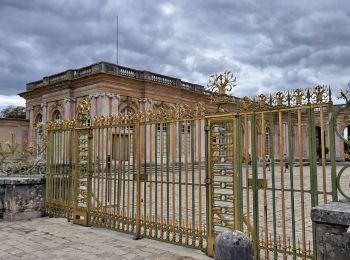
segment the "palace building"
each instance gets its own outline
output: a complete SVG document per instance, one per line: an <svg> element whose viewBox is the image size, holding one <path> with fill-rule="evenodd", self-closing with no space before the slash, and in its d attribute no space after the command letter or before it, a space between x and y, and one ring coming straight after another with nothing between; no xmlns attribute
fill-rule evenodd
<svg viewBox="0 0 350 260"><path fill-rule="evenodd" d="M36 129L37 124L55 120L69 120L75 118L77 107L80 101L87 98L91 105L91 117L98 116L115 115L119 113L126 113L139 111L143 112L161 107L165 108L179 104L189 104L204 103L210 110L215 111L215 107L210 103L211 93L203 86L183 81L179 79L146 71L137 70L105 62L101 62L77 69L72 69L53 75L45 77L41 80L33 82L27 84L25 92L18 94L26 100L27 113L26 117L29 121L28 140L36 140L37 136ZM259 158L268 153L270 148L269 134L273 126L275 133L278 129L278 125L270 126L268 120L265 131L261 131L258 120L257 125L258 143L257 143ZM339 132L348 137L350 122L349 116L342 112L338 117L337 127ZM336 156L338 160L343 160L349 152L350 146L346 144L336 135ZM317 145L321 147L321 130L319 116L315 110L315 132ZM329 141L328 127L329 115L325 111L324 118L325 146L329 147ZM306 141L308 137L306 114L302 114L302 129L303 137ZM283 127L285 139L289 136L286 122ZM303 153L304 158L308 158L308 150L305 146ZM296 128L290 133L294 137L298 133ZM297 157L298 148L296 144L294 148L295 157ZM229 111L235 111L235 105L231 104ZM278 151L278 143L276 138L275 143L275 151ZM284 152L289 154L289 149L287 145ZM337 109L338 105L333 107Z"/></svg>
<svg viewBox="0 0 350 260"><path fill-rule="evenodd" d="M88 98L91 103L91 116L114 115L120 113L124 113L147 110L162 107L168 107L169 105L182 104L209 103L210 93L203 86L182 81L182 80L146 71L141 71L105 62L100 62L83 68L65 71L51 76L45 77L41 80L27 84L26 92L18 94L26 99L27 117L30 121L29 139L35 139L35 125L39 123L45 123L52 120L67 119L74 119L76 114L77 104L84 98Z"/></svg>

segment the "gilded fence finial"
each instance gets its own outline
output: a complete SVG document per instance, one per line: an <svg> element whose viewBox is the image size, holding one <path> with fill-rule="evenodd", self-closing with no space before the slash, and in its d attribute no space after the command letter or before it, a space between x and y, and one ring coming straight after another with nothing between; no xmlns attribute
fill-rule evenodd
<svg viewBox="0 0 350 260"><path fill-rule="evenodd" d="M293 96L295 100L295 104L298 106L302 105L302 101L305 100L305 96L303 91L300 89L296 89L295 91L294 89Z"/></svg>
<svg viewBox="0 0 350 260"><path fill-rule="evenodd" d="M89 101L87 99L83 99L79 104L77 110L78 117L77 117L79 121L83 124L86 122L89 117L91 105Z"/></svg>
<svg viewBox="0 0 350 260"><path fill-rule="evenodd" d="M230 99L227 93L227 92L232 90L236 85L236 77L234 77L232 72L227 70L225 70L223 74L219 74L215 73L212 75L210 77L207 85L209 90L212 91L212 103L216 104L217 106L217 112L226 112L226 111L223 107L224 104L226 104L230 103Z"/></svg>
<svg viewBox="0 0 350 260"><path fill-rule="evenodd" d="M318 85L314 88L313 95L315 97L316 101L316 103L322 103L324 98L327 98L328 94L327 95L326 87L324 86Z"/></svg>

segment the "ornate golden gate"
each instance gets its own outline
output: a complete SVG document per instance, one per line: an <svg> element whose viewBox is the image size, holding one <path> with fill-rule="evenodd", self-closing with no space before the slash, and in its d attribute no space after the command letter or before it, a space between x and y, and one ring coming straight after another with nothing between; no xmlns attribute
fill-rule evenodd
<svg viewBox="0 0 350 260"><path fill-rule="evenodd" d="M214 241L217 234L226 229L237 229L246 232L253 242L255 259L314 258L317 249L315 243L315 228L311 222L310 213L311 207L338 199L338 190L346 197L340 182L347 165L337 174L335 160L335 134L340 135L335 122L339 112L334 112L329 88L321 86L308 90L299 90L267 96L261 95L256 98L233 99L225 94L226 87L235 85L235 79L227 72L212 77L210 87L219 89L214 94L214 101L218 106L218 113L209 115L202 105L169 107L143 113L89 118L89 101L81 99L76 120L48 122L46 211L48 215L65 217L77 224L101 226L133 234L136 238L147 237L204 250L212 257L214 250ZM229 103L235 112L224 112ZM341 111L350 107L348 101ZM327 156L327 143L331 152Z"/></svg>
<svg viewBox="0 0 350 260"><path fill-rule="evenodd" d="M89 104L87 100L81 100L79 118L73 121L58 121L48 123L49 144L47 157L48 163L47 194L46 198L47 214L54 216L64 216L78 224L101 226L134 234L135 238L147 237L196 248L206 248L206 199L205 180L206 176L205 151L205 109L201 104L190 106L184 105L140 113L121 114L113 116L89 118Z"/></svg>

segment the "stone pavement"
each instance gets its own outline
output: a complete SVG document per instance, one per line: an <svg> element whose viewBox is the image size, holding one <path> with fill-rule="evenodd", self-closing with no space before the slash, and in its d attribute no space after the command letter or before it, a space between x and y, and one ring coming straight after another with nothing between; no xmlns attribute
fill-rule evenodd
<svg viewBox="0 0 350 260"><path fill-rule="evenodd" d="M15 259L99 259L150 259L164 260L197 259L210 259L203 252L166 243L148 239L132 240L132 235L106 229L91 227L84 227L68 223L66 219L60 218L39 218L28 221L6 222L0 222L0 259L4 259L8 260Z"/></svg>

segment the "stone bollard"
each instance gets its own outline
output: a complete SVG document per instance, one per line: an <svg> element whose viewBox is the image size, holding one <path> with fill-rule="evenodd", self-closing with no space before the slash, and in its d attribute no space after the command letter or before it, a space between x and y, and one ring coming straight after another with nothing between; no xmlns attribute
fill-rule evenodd
<svg viewBox="0 0 350 260"><path fill-rule="evenodd" d="M230 260L234 259L245 260L251 260L253 255L252 250L252 243L244 233L239 231L225 231L218 235L215 240L215 247L214 260Z"/></svg>

